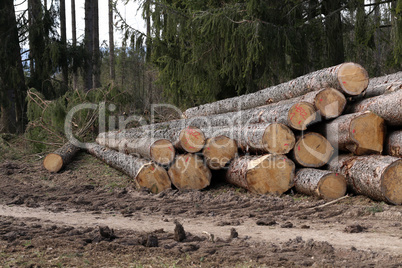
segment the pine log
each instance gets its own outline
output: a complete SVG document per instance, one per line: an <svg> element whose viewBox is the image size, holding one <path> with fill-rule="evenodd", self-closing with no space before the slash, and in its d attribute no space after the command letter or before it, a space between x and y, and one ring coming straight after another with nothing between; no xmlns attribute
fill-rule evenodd
<svg viewBox="0 0 402 268"><path fill-rule="evenodd" d="M186 153L188 154L177 155L175 161L171 167L169 168L168 173L173 184L177 189L182 190L200 190L205 188L210 185L212 175L210 170L204 163L202 158L195 154Z"/></svg>
<svg viewBox="0 0 402 268"><path fill-rule="evenodd" d="M205 136L203 131L197 127L193 126L189 126L179 131L179 136L176 142L175 143L175 147L179 150L191 153L195 153L200 151L204 147L206 140Z"/></svg>
<svg viewBox="0 0 402 268"><path fill-rule="evenodd" d="M400 82L394 82L382 84L380 84L369 87L361 94L352 98L353 101L358 101L378 96L385 94L387 94L398 91L398 90L402 89L402 81Z"/></svg>
<svg viewBox="0 0 402 268"><path fill-rule="evenodd" d="M398 91L363 100L353 104L348 107L347 112L350 113L355 113L365 111L371 111L379 116L384 119L387 125L392 126L402 126L402 90L398 90Z"/></svg>
<svg viewBox="0 0 402 268"><path fill-rule="evenodd" d="M388 134L386 139L385 146L385 153L392 156L398 157L402 157L402 130L396 130L398 131L393 131Z"/></svg>
<svg viewBox="0 0 402 268"><path fill-rule="evenodd" d="M76 154L76 153L80 151L80 148L74 145L69 142L63 145L63 146L52 153L48 154L45 158L43 162L43 166L49 171L54 173L58 172L69 163L70 163Z"/></svg>
<svg viewBox="0 0 402 268"><path fill-rule="evenodd" d="M333 155L334 149L325 137L318 133L311 132L303 135L298 139L296 143L293 151L293 155L295 162L304 167L315 167L313 168L321 167L327 163Z"/></svg>
<svg viewBox="0 0 402 268"><path fill-rule="evenodd" d="M230 161L236 157L238 150L236 141L223 135L222 135L207 139L203 152L202 152L208 167L213 170L217 170L225 167Z"/></svg>
<svg viewBox="0 0 402 268"><path fill-rule="evenodd" d="M202 105L188 109L184 113L185 118L191 118L201 116L206 116L214 114L219 114L259 107L269 103L273 103L301 96L309 92L319 90L323 88L331 87L336 89L347 95L358 95L366 89L368 84L368 75L365 69L358 64L349 62L335 66L316 71L305 75L284 83L274 86L246 95L230 98L207 104Z"/></svg>
<svg viewBox="0 0 402 268"><path fill-rule="evenodd" d="M294 181L296 191L307 195L311 195L328 200L336 199L341 197L346 194L347 186L346 181L344 176L338 173L333 172L326 170L322 170L310 168L304 168L297 171Z"/></svg>
<svg viewBox="0 0 402 268"><path fill-rule="evenodd" d="M395 83L402 82L402 71L398 72L382 76L378 77L370 78L368 88L371 87L381 84L391 83Z"/></svg>
<svg viewBox="0 0 402 268"><path fill-rule="evenodd" d="M145 187L153 193L158 193L167 189L171 188L171 182L165 169L156 164L151 161L139 158L112 150L93 142L92 144L88 144L86 148L89 153L114 168L121 171L133 179L137 188Z"/></svg>
<svg viewBox="0 0 402 268"><path fill-rule="evenodd" d="M230 183L248 190L251 192L262 194L271 193L280 195L288 190L293 186L293 182L295 169L295 164L284 155L275 155L269 154L262 156L244 156L234 159L229 166L226 175L226 180Z"/></svg>
<svg viewBox="0 0 402 268"><path fill-rule="evenodd" d="M96 142L101 145L120 152L128 154L132 154L138 157L149 159L159 164L163 165L167 165L171 163L174 159L175 155L175 150L172 143L165 139L155 139L146 137L142 138L134 139L119 138L115 139L114 137L108 138L97 136Z"/></svg>
<svg viewBox="0 0 402 268"><path fill-rule="evenodd" d="M343 174L346 178L348 186L355 193L367 196L374 200L383 201L397 205L402 205L402 159L396 157L379 155L359 156L352 156L342 155L330 161L329 168L334 171Z"/></svg>
<svg viewBox="0 0 402 268"><path fill-rule="evenodd" d="M381 154L383 150L383 146L386 129L383 119L374 113L368 111L366 112L362 112L340 116L332 121L323 125L324 132L329 142L336 148L342 151L348 151L357 155L372 154Z"/></svg>

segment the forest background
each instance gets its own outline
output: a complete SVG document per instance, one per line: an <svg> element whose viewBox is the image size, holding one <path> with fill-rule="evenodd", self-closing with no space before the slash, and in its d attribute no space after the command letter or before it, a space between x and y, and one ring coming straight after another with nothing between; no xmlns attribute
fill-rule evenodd
<svg viewBox="0 0 402 268"><path fill-rule="evenodd" d="M127 16L135 16L136 10L122 16L117 6L127 4L130 0L108 0L108 18L100 18L108 21L109 41L101 43L99 37L99 0L85 0L85 31L83 39L77 40L76 1L56 0L27 0L23 1L1 0L0 8L0 133L24 133L24 139L30 142L32 151L38 152L63 144L66 140L64 132L64 121L67 113L76 105L87 102L116 104L117 109L107 110L108 115L119 116L139 115L148 120L152 103L170 103L182 109L225 98L256 91L291 79L313 71L348 61L359 63L368 71L370 78L402 70L402 0L385 1L377 0L254 0L247 1L231 0L131 0L136 3L145 22L144 30L139 30L128 23ZM84 110L75 114L73 122L75 135L81 139L93 139L97 134L99 108L94 110ZM67 39L66 14L66 4L71 5L71 39ZM169 112L161 110L155 120L171 119ZM26 8L16 14L16 6L26 3ZM114 38L117 29L122 37Z"/></svg>

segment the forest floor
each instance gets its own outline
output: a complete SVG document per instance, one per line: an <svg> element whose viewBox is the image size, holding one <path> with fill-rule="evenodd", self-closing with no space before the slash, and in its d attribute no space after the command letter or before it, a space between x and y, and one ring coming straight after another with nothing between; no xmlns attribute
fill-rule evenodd
<svg viewBox="0 0 402 268"><path fill-rule="evenodd" d="M42 168L43 155L23 155L23 142L16 141L6 150L0 150L0 231L0 267L299 267L303 266L326 267L402 267L402 207L373 201L362 196L350 196L330 205L322 206L325 201L290 192L281 196L255 195L216 180L207 190L180 192L174 189L155 195L143 190L137 191L127 177L87 154L81 152L72 163L59 173L51 174ZM175 220L182 224L186 233L186 239L180 242L175 239Z"/></svg>

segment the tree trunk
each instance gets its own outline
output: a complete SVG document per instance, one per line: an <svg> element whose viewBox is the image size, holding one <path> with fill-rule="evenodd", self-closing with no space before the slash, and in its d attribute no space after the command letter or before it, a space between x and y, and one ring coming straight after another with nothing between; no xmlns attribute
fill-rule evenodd
<svg viewBox="0 0 402 268"><path fill-rule="evenodd" d="M65 0L60 0L60 28L61 36L62 54L61 59L62 63L61 64L62 74L62 78L64 83L67 88L68 84L68 65L67 52L66 23L66 13Z"/></svg>
<svg viewBox="0 0 402 268"><path fill-rule="evenodd" d="M374 77L369 79L368 90L371 88L381 84L396 83L402 83L402 71L400 71L395 73L394 73L378 77Z"/></svg>
<svg viewBox="0 0 402 268"><path fill-rule="evenodd" d="M378 96L385 94L388 94L399 90L402 89L402 82L388 82L390 83L378 84L370 87L362 94L358 96L352 98L353 101L358 101Z"/></svg>
<svg viewBox="0 0 402 268"><path fill-rule="evenodd" d="M375 155L365 156L351 156L343 155L332 160L329 164L329 168L334 171L342 174L346 177L348 186L351 190L358 194L364 195L374 200L383 201L397 205L402 205L402 159L390 156Z"/></svg>
<svg viewBox="0 0 402 268"><path fill-rule="evenodd" d="M58 172L68 164L72 161L75 156L80 150L80 148L68 142L66 144L52 153L48 154L45 158L43 162L43 166L49 171L54 173Z"/></svg>
<svg viewBox="0 0 402 268"><path fill-rule="evenodd" d="M184 113L185 117L190 118L201 116L206 116L214 114L219 114L249 109L284 100L293 98L304 95L309 92L319 90L323 88L331 87L338 90L347 95L358 95L366 89L368 84L368 75L365 69L360 65L353 63L344 63L339 65L316 71L305 75L284 83L274 86L246 95L230 98L188 109Z"/></svg>
<svg viewBox="0 0 402 268"><path fill-rule="evenodd" d="M75 4L75 0L71 0L71 10L72 28L72 46L75 51L76 48L77 41L76 32L76 19ZM77 89L78 81L78 75L77 73L78 71L75 65L78 63L76 63L76 59L77 58L73 57L73 89L75 90Z"/></svg>
<svg viewBox="0 0 402 268"><path fill-rule="evenodd" d="M383 150L383 145L386 129L383 119L377 115L371 112L361 112L357 113L344 115L328 123L323 125L324 132L327 138L332 145L340 150L352 152L357 155L372 154L381 154Z"/></svg>
<svg viewBox="0 0 402 268"><path fill-rule="evenodd" d="M402 157L402 130L399 130L389 133L386 139L385 146L385 153L396 157Z"/></svg>
<svg viewBox="0 0 402 268"><path fill-rule="evenodd" d="M177 155L174 164L169 168L168 173L173 184L177 189L182 190L200 190L205 188L210 185L212 175L210 170L208 168L203 162L202 158L197 155L188 153L183 155Z"/></svg>
<svg viewBox="0 0 402 268"><path fill-rule="evenodd" d="M293 154L295 162L304 167L315 167L313 168L321 167L327 163L333 155L334 149L329 142L325 137L319 134L314 132L309 133L305 134L298 139L293 150Z"/></svg>
<svg viewBox="0 0 402 268"><path fill-rule="evenodd" d="M92 86L93 88L97 88L101 87L100 77L101 73L101 63L100 54L99 33L99 15L98 0L92 0L93 2L93 54L92 58L93 64L93 81Z"/></svg>
<svg viewBox="0 0 402 268"><path fill-rule="evenodd" d="M402 90L398 90L398 91L363 100L359 102L355 103L351 105L347 109L349 113L355 113L365 111L370 111L376 114L385 120L386 124L390 126L402 126Z"/></svg>
<svg viewBox="0 0 402 268"><path fill-rule="evenodd" d="M117 169L134 179L135 184L137 188L145 187L153 193L158 193L171 188L171 182L165 169L152 162L114 151L94 143L93 143L86 146L87 151L94 156L112 167Z"/></svg>
<svg viewBox="0 0 402 268"><path fill-rule="evenodd" d="M323 199L330 200L340 198L346 194L347 186L345 178L343 175L326 170L322 170L310 168L303 168L298 171L295 176L294 182L296 191L303 194L316 196Z"/></svg>
<svg viewBox="0 0 402 268"><path fill-rule="evenodd" d="M248 190L251 192L262 194L271 193L280 195L288 190L293 186L293 182L295 169L295 164L284 155L266 155L262 156L244 156L234 159L231 163L226 173L226 180L230 183Z"/></svg>
<svg viewBox="0 0 402 268"><path fill-rule="evenodd" d="M94 51L93 52L94 44L94 39L93 41L94 33L94 17L93 2L94 0L85 0L85 36L84 43L86 51L86 56L84 72L84 80L85 90L89 91L89 90L93 88L93 79L94 69L93 71L94 63L93 59Z"/></svg>
<svg viewBox="0 0 402 268"><path fill-rule="evenodd" d="M149 159L159 164L163 165L167 165L171 163L174 159L175 155L175 150L171 142L165 139L154 139L150 137L146 137L137 139L132 139L118 138L117 140L113 138L104 138L98 137L96 140L97 143L101 145L120 152L128 154L133 154L139 157Z"/></svg>
<svg viewBox="0 0 402 268"><path fill-rule="evenodd" d="M115 71L114 44L114 33L113 14L113 0L109 0L108 2L109 14L108 12L109 20L109 50L110 48L109 55L110 74L110 78L113 82L115 79Z"/></svg>
<svg viewBox="0 0 402 268"><path fill-rule="evenodd" d="M237 156L238 148L235 140L223 135L222 135L207 139L205 146L203 150L203 155L205 159L207 165L210 169L214 170L218 170L223 168L233 159Z"/></svg>

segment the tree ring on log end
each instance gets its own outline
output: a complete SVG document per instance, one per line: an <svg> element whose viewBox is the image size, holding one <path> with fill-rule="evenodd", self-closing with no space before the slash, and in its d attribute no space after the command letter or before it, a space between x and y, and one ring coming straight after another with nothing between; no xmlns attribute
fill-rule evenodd
<svg viewBox="0 0 402 268"><path fill-rule="evenodd" d="M140 187L144 187L148 189L153 193L158 193L171 188L171 182L167 173L165 169L151 162L141 167L136 176L135 179L137 183Z"/></svg>
<svg viewBox="0 0 402 268"><path fill-rule="evenodd" d="M350 124L349 134L352 139L355 143L356 147L354 151L355 155L362 155L366 154L375 153L381 154L383 150L383 145L385 137L385 124L383 119L372 112L368 112L353 119Z"/></svg>
<svg viewBox="0 0 402 268"><path fill-rule="evenodd" d="M319 182L317 186L317 192L320 197L327 200L331 200L339 198L345 195L347 190L347 184L345 178L342 174L336 173L330 173L326 175L319 181Z"/></svg>
<svg viewBox="0 0 402 268"><path fill-rule="evenodd" d="M222 168L233 159L234 159L238 151L237 143L234 140L223 135L222 135L208 139L203 150L203 154L206 160L207 165L210 169L217 170Z"/></svg>
<svg viewBox="0 0 402 268"><path fill-rule="evenodd" d="M205 138L203 131L196 127L190 126L188 126L180 132L179 137L179 141L182 148L184 150L187 152L192 153L198 152L204 147L206 139Z"/></svg>
<svg viewBox="0 0 402 268"><path fill-rule="evenodd" d="M287 127L286 125L278 123L272 123L265 129L262 140L262 143L264 147L264 150L272 154L287 154L294 147L295 143L295 136L292 130Z"/></svg>
<svg viewBox="0 0 402 268"><path fill-rule="evenodd" d="M295 173L295 164L285 156L281 155L275 155L269 154L256 159L249 162L247 170L246 175L246 180L248 185L248 189L252 192L262 194L271 193L280 195L288 190L293 186L293 182Z"/></svg>
<svg viewBox="0 0 402 268"><path fill-rule="evenodd" d="M360 94L367 88L369 81L369 77L367 71L360 65L352 62L348 62L341 65L338 71L337 75L339 84L342 90L349 95L355 96Z"/></svg>
<svg viewBox="0 0 402 268"><path fill-rule="evenodd" d="M317 109L321 115L328 119L337 117L341 115L346 105L347 101L344 95L339 91L333 88L327 88L320 91L316 96L314 100L314 104Z"/></svg>
<svg viewBox="0 0 402 268"><path fill-rule="evenodd" d="M382 175L381 182L381 190L388 201L393 204L398 205L402 205L402 160L397 160L388 166Z"/></svg>
<svg viewBox="0 0 402 268"><path fill-rule="evenodd" d="M162 165L167 165L171 163L174 159L175 155L175 150L173 145L169 140L163 139L161 139L156 141L151 145L150 152L151 158L156 162Z"/></svg>
<svg viewBox="0 0 402 268"><path fill-rule="evenodd" d="M288 114L287 120L290 126L291 127L297 130L306 130L308 125L316 120L317 113L315 108L312 104L305 102L302 101L295 104L289 109Z"/></svg>
<svg viewBox="0 0 402 268"><path fill-rule="evenodd" d="M62 168L63 164L63 160L61 156L57 154L51 153L45 157L43 164L46 169L50 172L57 172Z"/></svg>
<svg viewBox="0 0 402 268"><path fill-rule="evenodd" d="M329 160L333 154L334 150L332 146L326 138L320 134L314 132L310 132L302 136L295 144L294 153L296 161L301 165L305 167L320 167L326 164Z"/></svg>

